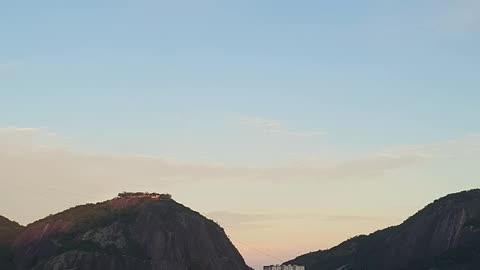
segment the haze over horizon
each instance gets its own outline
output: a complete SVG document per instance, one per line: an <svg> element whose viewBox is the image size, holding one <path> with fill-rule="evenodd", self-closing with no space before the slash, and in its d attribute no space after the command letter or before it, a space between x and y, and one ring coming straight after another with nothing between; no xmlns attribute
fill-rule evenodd
<svg viewBox="0 0 480 270"><path fill-rule="evenodd" d="M146 191L172 194L175 200L217 221L225 230L250 265L258 269L262 265L282 262L304 253L333 246L348 238L399 223L433 200L449 193L478 187L480 154L479 91L480 4L476 1L367 1L334 1L201 1L101 1L62 2L58 1L0 3L0 180L3 192L0 198L0 215L25 224L75 205L106 200L123 191Z"/></svg>

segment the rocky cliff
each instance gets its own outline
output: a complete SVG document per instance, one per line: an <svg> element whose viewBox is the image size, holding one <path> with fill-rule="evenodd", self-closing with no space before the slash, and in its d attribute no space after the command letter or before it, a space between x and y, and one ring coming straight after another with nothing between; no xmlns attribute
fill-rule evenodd
<svg viewBox="0 0 480 270"><path fill-rule="evenodd" d="M308 270L345 270L349 269L356 270L401 270L430 269L469 270L480 269L480 190L477 189L449 195L434 202L423 209L400 225L379 231L367 236L359 236L349 240L329 250L314 252L301 256L287 263L301 264L306 265Z"/></svg>
<svg viewBox="0 0 480 270"><path fill-rule="evenodd" d="M62 270L66 269L87 270L222 270L228 269L239 270L250 269L236 249L229 240L220 226L196 212L176 202L166 195L137 193L125 193L114 199L100 203L79 206L30 224L17 236L13 246L16 270Z"/></svg>

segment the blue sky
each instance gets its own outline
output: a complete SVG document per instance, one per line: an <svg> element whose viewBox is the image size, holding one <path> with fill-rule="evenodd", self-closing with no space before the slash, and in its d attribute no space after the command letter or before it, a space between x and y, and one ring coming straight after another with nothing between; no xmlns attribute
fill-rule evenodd
<svg viewBox="0 0 480 270"><path fill-rule="evenodd" d="M321 130L331 135L332 143L357 148L393 143L422 143L450 138L477 131L478 69L479 55L477 51L479 41L478 22L462 20L463 10L479 11L475 2L427 1L305 1L298 3L287 1L243 1L239 2L215 1L181 1L175 4L159 1L84 1L80 4L48 1L41 3L2 3L0 25L2 36L0 60L4 67L1 72L1 121L8 126L44 126L71 134L100 128L121 133L163 130L164 115L185 115L206 128L214 128L216 121L232 121L236 118L252 116L279 120L300 129ZM172 123L167 129L180 129L181 123Z"/></svg>
<svg viewBox="0 0 480 270"><path fill-rule="evenodd" d="M379 178L395 181L376 183L374 187L392 198L392 205L406 205L397 220L409 215L413 210L446 192L474 186L479 173L473 161L479 160L475 135L479 134L480 98L480 4L476 1L391 0L341 1L278 1L32 1L0 2L0 127L23 133L26 128L40 129L42 133L55 134L55 143L80 153L128 156L140 155L190 162L205 162L229 166L280 167L290 163L322 161L337 169L306 177L344 178L346 170L358 172L357 178L379 176L371 170L390 170ZM410 204L394 196L391 186L407 190L413 185L420 189L433 183L439 186L425 194L418 192ZM368 190L371 183L357 182L353 185L308 182L302 192L327 186L333 194L353 187ZM190 196L188 187L180 185L178 196L206 211L224 211L213 204ZM348 212L356 216L362 209L385 216L386 210L374 209L375 201L365 201L365 207ZM262 201L260 196L245 208L230 204L239 212L253 212ZM251 183L241 179L238 188L248 190ZM283 194L293 187L270 187ZM417 165L416 160L427 156L436 158ZM345 229L335 241L355 233ZM389 174L399 163L402 171L394 175ZM395 156L394 160L376 160L380 156ZM146 188L164 187L145 183ZM358 166L375 167L358 171ZM379 225L372 222L366 231ZM272 205L264 211L276 211ZM267 188L262 181L257 188ZM21 216L22 221L30 220L28 216ZM10 177L21 177L12 171ZM457 175L455 182L447 179ZM216 182L206 185L218 186Z"/></svg>

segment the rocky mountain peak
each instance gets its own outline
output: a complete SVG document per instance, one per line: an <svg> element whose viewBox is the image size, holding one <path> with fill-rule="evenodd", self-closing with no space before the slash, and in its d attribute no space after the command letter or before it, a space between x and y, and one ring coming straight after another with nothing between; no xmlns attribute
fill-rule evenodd
<svg viewBox="0 0 480 270"><path fill-rule="evenodd" d="M28 269L39 270L63 269L94 270L151 270L164 269L187 270L221 270L225 269L242 270L250 269L219 225L187 207L174 201L169 194L147 193L122 193L113 199L98 203L78 206L48 217L28 225L16 238L13 247L15 255L16 270Z"/></svg>

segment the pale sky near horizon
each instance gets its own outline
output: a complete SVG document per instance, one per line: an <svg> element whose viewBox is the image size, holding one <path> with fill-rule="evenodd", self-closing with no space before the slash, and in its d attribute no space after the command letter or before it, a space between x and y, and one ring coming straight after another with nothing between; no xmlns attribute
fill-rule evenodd
<svg viewBox="0 0 480 270"><path fill-rule="evenodd" d="M355 235L397 224L436 198L457 191L479 187L480 135L480 2L471 0L261 1L0 1L0 181L3 193L0 199L0 214L24 224L74 205L109 199L123 190L169 192L178 201L220 222L251 266L259 269L262 264L279 263L309 251L327 248Z"/></svg>

